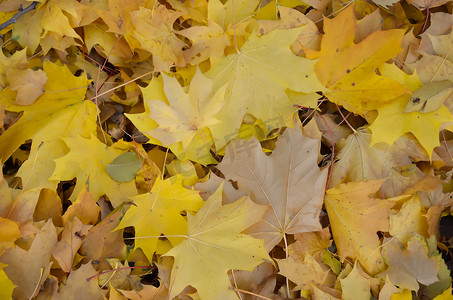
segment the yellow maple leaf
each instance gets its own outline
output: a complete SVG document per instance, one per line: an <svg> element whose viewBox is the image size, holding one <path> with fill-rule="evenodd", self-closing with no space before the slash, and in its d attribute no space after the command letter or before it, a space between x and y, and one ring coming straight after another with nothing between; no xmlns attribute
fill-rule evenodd
<svg viewBox="0 0 453 300"><path fill-rule="evenodd" d="M261 0L238 1L238 2L231 0L225 1L217 0L213 0L208 2L208 19L213 21L222 26L225 30L230 29L235 26L251 17L254 13L257 7Z"/></svg>
<svg viewBox="0 0 453 300"><path fill-rule="evenodd" d="M32 124L38 125L42 128L33 128L33 130L39 129L34 134L29 157L21 166L18 171L17 176L21 177L27 184L27 188L32 188L37 187L55 189L59 181L49 179L55 168L55 159L61 157L67 153L67 148L61 137L75 137L79 135L87 138L96 133L96 108L95 104L89 101L83 101L63 108L53 114L47 119L41 119L39 112L42 107L36 109L34 118L30 120ZM21 132L21 134L26 134L26 132ZM20 128L15 129L20 131ZM27 127L29 125L23 124ZM64 124L67 126L60 126Z"/></svg>
<svg viewBox="0 0 453 300"><path fill-rule="evenodd" d="M146 100L144 104L144 112L136 114L125 114L144 135L150 139L147 143L162 145L161 141L153 137L150 133L160 125L150 117L151 112L149 104L153 102L163 102L158 104L150 104L153 106L166 108L162 105L167 105L169 110L171 110L169 101L165 93L164 87L163 76L158 77L154 77L147 87L142 89L143 96ZM217 163L210 153L211 147L213 140L209 128L201 128L191 137L193 137L190 143L185 148L181 142L177 142L169 145L170 150L181 160L191 160L205 165ZM165 140L175 140L174 137L165 136ZM193 119L193 116L189 115L184 118ZM214 116L206 116L212 120L215 120ZM158 115L158 119L165 119L165 117ZM174 95L174 92L170 90L169 94ZM169 126L177 126L170 122ZM178 83L175 87L181 89ZM171 102L176 102L177 98ZM220 98L216 100L220 103ZM176 120L175 122L180 122L180 120ZM197 102L196 98L193 102ZM191 131L194 131L192 127ZM188 137L182 137L185 139Z"/></svg>
<svg viewBox="0 0 453 300"><path fill-rule="evenodd" d="M404 134L409 132L413 134L424 148L431 159L432 153L434 148L439 145L439 129L442 123L449 123L453 122L453 116L447 108L443 105L437 110L427 113L416 111L408 113L403 113L411 97L410 94L406 94L378 107L379 114L370 127L372 131L372 139L371 144L373 145L380 142L384 142L391 145L397 139ZM385 65L380 68L381 74L394 78L407 87L412 93L422 86L416 74L408 75L393 65ZM393 125L390 131L388 127L388 124Z"/></svg>
<svg viewBox="0 0 453 300"><path fill-rule="evenodd" d="M44 88L47 78L46 73L41 70L37 70L35 71L29 68L30 64L26 56L26 49L17 52L7 58L3 53L0 53L0 69L1 73L0 80L0 86L3 88L7 87L8 89L16 92L15 98L11 102L21 105L30 105L44 92Z"/></svg>
<svg viewBox="0 0 453 300"><path fill-rule="evenodd" d="M397 55L400 51L401 40L405 32L398 29L374 32L359 44L354 44L356 21L352 4L333 19L324 18L324 30L325 34L322 39L320 57L315 66L315 71L320 81L331 90L325 93L329 100L343 106L350 111L363 115L368 110L372 110L382 103L395 98L407 92L406 87L395 80L377 75L375 69Z"/></svg>
<svg viewBox="0 0 453 300"><path fill-rule="evenodd" d="M248 197L244 197L237 201L222 206L222 185L205 203L195 216L188 215L188 223L187 234L182 242L165 254L165 256L174 256L174 263L171 273L172 286L169 297L172 299L182 291L188 285L195 287L202 299L237 299L237 296L233 290L227 272L232 269L252 271L254 267L265 261L271 261L262 241L240 233L259 220L264 214L267 208L253 203Z"/></svg>
<svg viewBox="0 0 453 300"><path fill-rule="evenodd" d="M12 299L12 294L15 287L15 286L5 273L3 269L7 266L6 265L2 263L0 263L0 298L5 299Z"/></svg>
<svg viewBox="0 0 453 300"><path fill-rule="evenodd" d="M76 19L79 17L76 8L76 2L69 0L49 0L37 6L37 9L30 13L27 18L21 18L19 22L15 23L12 32L12 40L17 41L22 47L27 47L27 51L30 55L35 51L42 39L44 39L50 34L55 34L57 39L54 42L60 41L66 37L68 42L68 47L72 45L78 45L74 39L82 39L71 26L70 19L72 17Z"/></svg>
<svg viewBox="0 0 453 300"><path fill-rule="evenodd" d="M279 274L283 275L293 282L298 285L292 290L312 290L312 285L319 287L324 284L328 274L328 271L323 269L320 263L316 261L314 257L307 253L303 258L299 256L290 256L284 259L276 259L279 267Z"/></svg>
<svg viewBox="0 0 453 300"><path fill-rule="evenodd" d="M150 9L142 7L137 10L130 13L132 22L136 29L130 34L141 44L141 48L150 52L153 54L154 71L161 71L168 72L173 65L181 67L185 66L182 49L186 44L177 37L173 28L173 24L177 18L183 13L167 9L164 5L159 5L156 9Z"/></svg>
<svg viewBox="0 0 453 300"><path fill-rule="evenodd" d="M133 53L126 38L117 38L115 34L107 31L109 26L101 24L97 24L95 25L90 25L84 26L84 39L85 45L89 51L94 48L102 55L108 58L109 62L115 65L122 65L125 58L127 59L132 57ZM98 70L98 67L85 60L84 56L78 55L81 59L75 64L87 72L92 74L91 78L96 78ZM104 82L108 75L103 71L100 75L99 81Z"/></svg>
<svg viewBox="0 0 453 300"><path fill-rule="evenodd" d="M22 105L30 105L44 92L43 88L47 80L47 76L42 70L38 70L34 71L31 69L21 70L13 69L9 69L6 74L12 90L17 92L16 103Z"/></svg>
<svg viewBox="0 0 453 300"><path fill-rule="evenodd" d="M96 11L102 19L109 27L108 31L118 34L125 34L132 28L131 13L132 12L139 9L140 5L143 5L144 1L140 0L108 0L108 9L100 9Z"/></svg>
<svg viewBox="0 0 453 300"><path fill-rule="evenodd" d="M141 248L151 262L156 250L159 236L163 234L167 236L172 245L176 245L182 241L182 237L175 237L173 236L185 234L187 229L187 222L180 212L186 211L195 212L203 205L203 201L198 192L184 188L182 184L182 176L176 176L165 180L157 179L152 189L149 193L139 195L132 198L134 205L130 207L123 217L117 229L133 226L135 227L135 248Z"/></svg>
<svg viewBox="0 0 453 300"><path fill-rule="evenodd" d="M328 213L334 239L340 256L345 257L357 258L368 273L375 274L383 270L385 266L381 256L380 247L381 243L377 235L378 231L388 231L389 225L388 211L395 203L380 199L370 198L369 194L375 194L385 180L373 180L366 182L352 182L339 185L338 187L327 190L324 202Z"/></svg>
<svg viewBox="0 0 453 300"><path fill-rule="evenodd" d="M209 20L206 26L193 26L177 33L188 38L193 42L189 49L185 50L183 54L186 62L195 65L209 58L210 60L211 66L215 66L222 58L224 54L224 49L231 44L226 36L222 27L213 21Z"/></svg>
<svg viewBox="0 0 453 300"><path fill-rule="evenodd" d="M119 183L113 180L106 172L106 166L118 156L126 151L106 146L94 136L88 139L79 136L74 138L62 138L69 149L69 153L55 160L56 166L50 180L71 180L77 176L77 182L73 192L69 200L75 200L77 196L83 189L86 183L89 182L90 191L96 201L103 195L107 195L110 201L115 208L129 197L137 194L137 190L133 181L125 183Z"/></svg>
<svg viewBox="0 0 453 300"><path fill-rule="evenodd" d="M162 74L164 83L164 89L169 105L162 101L158 101L148 100L149 113L149 117L158 123L158 127L145 133L159 140L164 147L181 141L185 149L197 134L202 135L200 130L220 122L215 116L224 107L224 100L225 86L220 88L214 94L213 91L214 80L206 78L198 68L186 93L176 79ZM210 144L206 144L206 147L210 148Z"/></svg>
<svg viewBox="0 0 453 300"><path fill-rule="evenodd" d="M406 244L411 235L414 233L420 234L422 236L427 236L427 224L426 219L422 216L424 215L423 208L420 202L419 198L416 193L412 198L405 202L401 208L398 212L393 214L389 213L389 220L390 224L389 231L390 235L398 239L401 243Z"/></svg>
<svg viewBox="0 0 453 300"><path fill-rule="evenodd" d="M351 272L344 278L340 278L342 293L342 299L347 300L366 300L370 299L371 294L370 289L371 285L370 278L366 278L360 271L359 266L356 261Z"/></svg>
<svg viewBox="0 0 453 300"><path fill-rule="evenodd" d="M3 162L23 143L28 139L36 138L36 149L42 141L58 138L61 134L67 130L78 130L77 127L80 127L80 132L90 131L95 129L96 124L89 121L95 121L95 108L94 104L82 104L88 84L86 76L75 77L66 66L60 65L45 61L43 64L43 69L47 77L47 81L44 87L44 92L32 105L26 106L14 104L15 96L8 88L0 92L6 101L6 109L10 111L17 112L23 111L22 117L5 131L0 137L0 155ZM71 119L78 113L89 113L88 115L79 120L81 123ZM68 128L60 125L68 123L70 121L71 126ZM79 111L80 104L85 107L86 111L82 107L80 112Z"/></svg>
<svg viewBox="0 0 453 300"><path fill-rule="evenodd" d="M14 242L19 238L20 238L20 231L17 223L12 220L6 218L0 217L0 255L2 255L5 251L7 249L14 246Z"/></svg>
<svg viewBox="0 0 453 300"><path fill-rule="evenodd" d="M315 62L292 54L290 47L301 31L301 27L292 29L276 29L259 37L256 28L252 33L239 52L228 55L205 75L215 79L214 90L228 83L225 108L216 116L222 123L211 128L215 141L217 149L221 149L230 139L237 136L244 114L249 113L262 120L271 130L278 127L288 126L292 127L292 113L296 110L286 93L287 89L299 92L307 93L319 91L324 89L315 76L313 68Z"/></svg>
<svg viewBox="0 0 453 300"><path fill-rule="evenodd" d="M98 215L101 209L96 203L96 201L93 197L89 191L89 185L86 185L81 193L77 197L75 201L72 205L68 207L66 211L62 217L63 224L65 225L74 218L76 218L82 222L83 224L90 225L96 224L98 219Z"/></svg>
<svg viewBox="0 0 453 300"><path fill-rule="evenodd" d="M7 83L8 83L7 74L7 70L15 69L26 70L29 65L27 58L26 51L26 49L20 51L16 51L15 53L8 57L3 54L5 53L0 53L0 68L1 72L0 79L0 84L2 88L6 87Z"/></svg>

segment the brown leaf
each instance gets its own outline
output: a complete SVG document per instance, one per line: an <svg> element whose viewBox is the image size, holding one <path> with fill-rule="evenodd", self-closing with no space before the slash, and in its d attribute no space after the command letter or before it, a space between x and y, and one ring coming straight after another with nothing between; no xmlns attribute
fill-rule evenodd
<svg viewBox="0 0 453 300"><path fill-rule="evenodd" d="M30 299L37 294L41 285L47 277L50 271L50 261L51 253L57 242L57 236L55 228L50 219L41 229L41 232L36 235L29 250L27 251L19 247L11 248L7 250L0 260L8 265L4 270L6 274L17 287L14 290L13 297L17 299Z"/></svg>
<svg viewBox="0 0 453 300"><path fill-rule="evenodd" d="M88 264L83 265L78 269L70 273L65 284L60 290L56 297L57 300L73 300L82 299L99 300L103 299L105 292L98 286L98 282L96 278L89 280L89 278L97 273L90 263L86 263Z"/></svg>
<svg viewBox="0 0 453 300"><path fill-rule="evenodd" d="M85 225L76 217L74 217L66 223L62 233L61 234L61 238L55 247L52 252L53 257L56 259L59 265L64 272L68 273L71 271L74 260L78 250L82 244L82 240L85 238L89 231L92 226L90 225Z"/></svg>
<svg viewBox="0 0 453 300"><path fill-rule="evenodd" d="M227 179L237 181L239 190L247 194L257 203L270 206L262 221L251 227L247 232L254 237L264 239L267 250L270 250L284 238L286 234L291 234L321 230L319 219L327 176L327 168L321 171L317 165L320 140L304 137L300 129L287 129L283 135L279 137L274 151L269 157L262 151L259 142L253 138L248 141L242 140L234 140L225 150L226 155L218 167L223 173Z"/></svg>

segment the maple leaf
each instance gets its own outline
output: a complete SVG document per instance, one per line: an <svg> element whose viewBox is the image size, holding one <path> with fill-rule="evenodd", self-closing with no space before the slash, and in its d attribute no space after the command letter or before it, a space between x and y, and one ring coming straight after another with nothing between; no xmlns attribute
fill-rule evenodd
<svg viewBox="0 0 453 300"><path fill-rule="evenodd" d="M138 10L140 6L143 2L142 0L108 0L108 10L100 9L96 11L102 19L109 27L108 31L118 34L126 34L132 27L131 12Z"/></svg>
<svg viewBox="0 0 453 300"><path fill-rule="evenodd" d="M99 300L104 299L105 290L104 292L97 283L97 280L88 280L86 279L97 274L96 270L92 266L91 262L86 264L82 264L77 270L71 272L68 277L65 284L59 291L55 296L57 300L71 299L75 299L80 297L80 299L88 299Z"/></svg>
<svg viewBox="0 0 453 300"><path fill-rule="evenodd" d="M48 189L42 189L37 203L35 209L33 213L33 221L37 221L48 220L50 217L56 227L62 227L62 216L61 216L63 208L62 207L62 202L60 198L55 191Z"/></svg>
<svg viewBox="0 0 453 300"><path fill-rule="evenodd" d="M224 203L230 203L235 201L246 195L242 191L235 189L233 185L229 181L225 182L222 178L218 177L215 173L210 173L208 180L204 182L200 182L195 185L195 189L200 190L201 197L205 200L217 190L219 186L223 183L223 199Z"/></svg>
<svg viewBox="0 0 453 300"><path fill-rule="evenodd" d="M141 89L143 96L146 100L144 103L144 112L133 114L125 114L127 118L131 120L134 125L147 137L150 139L149 143L157 144L161 142L146 133L147 132L158 127L158 125L153 119L149 118L150 110L148 103L151 101L160 101L164 102L169 105L169 103L166 97L164 89L163 76L158 77L154 77L151 81L146 87Z"/></svg>
<svg viewBox="0 0 453 300"><path fill-rule="evenodd" d="M279 5L276 7L277 2L268 3L274 6L272 10L268 13L275 15L277 8L279 19L271 18L271 20L260 20L258 24L259 26L258 33L264 34L276 28L287 29L298 27L302 30L294 43L291 47L292 51L299 56L303 56L299 53L304 53L304 49L309 48L319 49L320 38L316 24L307 17L307 16L295 9ZM262 13L263 9L259 12ZM271 6L265 6L269 8Z"/></svg>
<svg viewBox="0 0 453 300"><path fill-rule="evenodd" d="M14 291L15 286L9 278L8 278L3 269L7 266L6 265L2 263L0 263L0 288L1 286L0 293L0 297L3 299L12 299L13 289Z"/></svg>
<svg viewBox="0 0 453 300"><path fill-rule="evenodd" d="M181 16L180 12L169 10L164 5L160 5L156 8L151 10L147 8L141 7L137 10L130 13L132 22L135 27L132 36L140 42L142 48L152 53L153 57L154 71L161 71L168 72L171 66L175 65L181 67L185 65L182 49L185 45L175 34L173 24L177 18Z"/></svg>
<svg viewBox="0 0 453 300"><path fill-rule="evenodd" d="M182 176L177 176L164 180L157 179L152 189L149 193L139 195L132 198L134 206L131 206L123 217L117 229L133 226L135 227L135 248L141 248L151 262L156 249L159 236L164 234L174 246L182 241L182 237L173 237L178 235L185 234L187 229L187 222L180 212L186 211L195 212L204 204L198 192L184 188L182 184Z"/></svg>
<svg viewBox="0 0 453 300"><path fill-rule="evenodd" d="M30 299L37 294L42 283L43 284L50 272L50 268L51 264L50 260L52 251L57 243L57 237L56 230L51 220L48 220L35 237L28 251L18 247L8 249L6 253L2 255L0 261L9 265L3 269L6 274L17 287L13 290L13 298L24 299Z"/></svg>
<svg viewBox="0 0 453 300"><path fill-rule="evenodd" d="M428 257L428 248L424 238L416 234L409 238L406 249L397 239L392 239L384 244L383 249L383 256L388 267L387 270L379 274L379 276L388 276L391 282L402 288L418 291L419 287L419 283L427 285L437 282L439 280L437 276L439 268L439 261L434 257Z"/></svg>
<svg viewBox="0 0 453 300"><path fill-rule="evenodd" d="M18 222L20 230L22 231L22 227L27 223L31 222L33 220L33 216L35 209L36 205L38 201L41 189L39 188L36 188L19 193L16 193L14 201L9 208L8 212L7 217L14 221ZM25 235L24 232L20 232L22 236Z"/></svg>
<svg viewBox="0 0 453 300"><path fill-rule="evenodd" d="M120 222L120 218L123 214L121 205L110 214L92 228L83 240L80 250L81 255L85 256L88 261L100 261L99 268L102 269L106 266L108 266L107 257L125 257L126 253L126 246L123 241L123 233L121 230L115 231L114 230Z"/></svg>
<svg viewBox="0 0 453 300"><path fill-rule="evenodd" d="M406 88L395 80L377 75L374 70L399 53L404 30L375 31L359 44L354 44L356 21L352 5L339 13L334 19L324 18L324 30L325 34L322 39L319 59L314 68L319 79L330 91L325 93L329 100L343 106L352 112L364 115L366 110L375 109L381 102L386 102L407 92Z"/></svg>
<svg viewBox="0 0 453 300"><path fill-rule="evenodd" d="M3 89L7 86L9 79L8 81L7 70L26 70L29 65L26 54L26 50L25 50L15 52L15 53L8 57L3 54L5 53L0 53L0 69L2 73L0 77L0 84Z"/></svg>
<svg viewBox="0 0 453 300"><path fill-rule="evenodd" d="M330 232L327 227L322 230L318 232L309 232L299 233L294 235L296 242L288 246L288 248L290 255L298 255L302 257L306 254L309 254L319 261L322 257L323 253L330 247L332 242Z"/></svg>
<svg viewBox="0 0 453 300"><path fill-rule="evenodd" d="M231 29L231 27L236 26L238 21L243 21L252 16L261 0L240 1L236 2L232 0L228 0L223 3L219 0L208 1L208 18L214 21L225 29Z"/></svg>
<svg viewBox="0 0 453 300"><path fill-rule="evenodd" d="M183 89L175 78L162 75L164 83L164 89L169 105L162 101L147 100L150 111L149 117L158 123L159 127L147 132L146 133L162 142L164 147L181 141L184 148L186 148L196 134L202 134L200 130L207 127L221 122L214 117L223 107L224 103L225 86L219 89L213 94L212 92L214 80L206 78L198 68L189 87L188 93L185 93Z"/></svg>
<svg viewBox="0 0 453 300"><path fill-rule="evenodd" d="M1 255L9 248L14 246L14 242L18 239L20 238L20 231L17 223L11 220L6 218L0 217L0 255Z"/></svg>
<svg viewBox="0 0 453 300"><path fill-rule="evenodd" d="M154 120L150 118L151 111L148 104L154 101L159 102L163 102L169 106L170 104L165 93L164 88L163 75L157 78L155 76L146 88L142 88L143 95L146 100L144 104L145 111L137 114L125 114L144 135L150 139L149 143L160 145L162 144L159 140L150 135L150 132L158 127L158 124ZM192 135L192 139L188 146L184 148L181 142L176 143L169 145L170 150L181 160L190 160L198 162L204 165L213 164L217 163L210 153L211 147L209 146L213 144L211 133L208 128L198 129L197 134ZM167 139L174 140L175 137L165 136L166 141ZM154 105L157 107L164 107L161 103ZM159 115L157 119L166 119ZM181 119L175 122L180 123ZM193 117L188 116L190 120ZM212 115L210 119L214 120ZM181 139L186 139L186 136Z"/></svg>
<svg viewBox="0 0 453 300"><path fill-rule="evenodd" d="M53 256L62 270L67 273L70 272L74 263L74 258L77 254L78 250L82 244L82 238L86 236L88 232L92 225L85 225L76 217L67 222L61 234L61 237L52 252Z"/></svg>
<svg viewBox="0 0 453 300"><path fill-rule="evenodd" d="M30 69L22 70L13 69L9 69L6 74L10 85L10 89L17 92L17 94L15 102L20 105L30 105L42 94L44 90L43 88L47 80L47 77L44 71L40 70L34 71Z"/></svg>
<svg viewBox="0 0 453 300"><path fill-rule="evenodd" d="M50 120L44 120L48 123L43 125L34 135L29 157L20 167L17 176L21 177L23 180L27 180L27 187L32 188L37 187L55 189L59 181L49 179L55 170L55 159L62 157L67 153L67 147L60 137L75 137L79 135L88 138L96 132L96 106L91 101L84 101L80 103L76 103L65 107L61 110L52 114ZM39 115L39 109L37 109L31 123L37 125L41 125L36 118L42 118ZM27 131L30 127L24 125ZM25 131L20 134L27 134ZM19 127L14 130L22 129ZM67 126L60 126L64 124Z"/></svg>
<svg viewBox="0 0 453 300"><path fill-rule="evenodd" d="M283 275L293 282L298 285L292 290L308 290L312 289L312 286L321 286L325 281L329 272L325 270L322 267L310 254L306 254L303 259L298 256L290 256L284 259L276 259L279 267L279 274Z"/></svg>
<svg viewBox="0 0 453 300"><path fill-rule="evenodd" d="M131 58L133 54L129 44L133 45L138 43L134 38L131 42L126 41L127 35L123 38L118 39L114 33L108 32L108 25L97 24L95 25L90 25L84 26L84 42L89 51L94 48L95 49L102 54L109 57L109 61L113 64L122 64L123 59ZM76 64L90 74L96 79L99 68L85 60L84 55L77 55L78 61ZM104 74L100 74L99 81L104 82L108 76L105 72Z"/></svg>
<svg viewBox="0 0 453 300"><path fill-rule="evenodd" d="M41 141L47 140L47 137L59 137L65 129L75 129L74 122L70 122L67 127L60 125L67 123L73 117L84 97L88 83L86 76L75 77L67 67L45 61L42 66L47 77L47 81L44 87L45 92L31 105L27 106L17 105L14 104L15 95L7 88L0 92L6 101L6 109L10 111L17 112L23 111L22 117L5 131L0 137L0 154L3 162L23 143L28 139L36 136L37 148ZM89 118L80 118L82 124ZM45 132L46 138L39 136ZM84 131L86 127L82 127L80 131ZM92 128L96 128L94 122ZM78 122L77 126L82 125Z"/></svg>
<svg viewBox="0 0 453 300"><path fill-rule="evenodd" d="M434 35L428 34L429 40L431 41L434 52L439 55L440 58L445 57L444 60L451 62L452 60L451 56L450 58L449 55L450 50L451 52L451 47L453 43L453 34L451 31L450 33L442 35ZM431 77L430 81L434 81L435 78L437 82L438 81L441 80L436 76Z"/></svg>
<svg viewBox="0 0 453 300"><path fill-rule="evenodd" d="M424 148L431 159L433 150L439 143L438 133L442 123L449 123L453 122L453 117L449 110L444 106L434 111L427 113L416 111L408 113L402 113L410 100L410 93L399 97L388 103L378 107L379 114L370 127L372 133L372 145L380 142L384 142L391 145L397 139L402 135L409 132L413 134ZM408 75L394 66L388 65L380 68L381 75L390 76L407 86L409 90L413 92L423 85L418 79L416 74ZM388 130L388 124L392 124L392 130Z"/></svg>
<svg viewBox="0 0 453 300"><path fill-rule="evenodd" d="M225 150L226 154L222 161L218 166L224 175L226 179L236 181L240 191L247 194L257 203L270 206L264 218L247 232L254 237L265 240L266 247L269 251L284 238L289 234L321 230L319 218L327 175L327 168L321 171L317 165L317 159L319 151L320 140L307 137L303 135L300 129L287 129L278 139L275 150L269 157L261 150L260 143L253 138L248 141L242 140L235 140L230 143Z"/></svg>
<svg viewBox="0 0 453 300"><path fill-rule="evenodd" d="M367 182L353 182L341 184L337 187L327 190L324 201L331 225L333 235L340 257L346 257L357 258L368 273L375 274L383 270L385 266L381 256L380 247L381 243L377 235L378 231L388 231L389 223L388 210L395 204L389 201L371 198L368 195L376 193L385 180L371 180Z"/></svg>
<svg viewBox="0 0 453 300"><path fill-rule="evenodd" d="M423 208L419 200L419 198L416 193L412 198L405 202L401 208L397 213L391 214L389 216L389 220L390 224L389 231L390 235L398 239L401 243L406 244L411 235L415 232L422 236L427 236L427 224L426 220L423 216Z"/></svg>
<svg viewBox="0 0 453 300"><path fill-rule="evenodd" d="M422 83L429 83L434 77L437 80L450 80L453 75L453 61L449 60L437 55L424 54L424 56L414 64L417 74L419 78Z"/></svg>
<svg viewBox="0 0 453 300"><path fill-rule="evenodd" d="M221 124L211 127L217 149L221 149L231 138L237 136L244 114L249 113L262 120L271 129L284 126L292 126L291 117L295 109L286 92L287 88L298 92L309 93L324 90L314 74L313 67L315 62L304 58L295 56L291 51L290 47L297 37L302 29L298 28L292 29L277 29L258 37L256 28L238 52L226 56L212 69L206 75L214 79L214 91L229 82L226 95L226 107L215 117L220 120Z"/></svg>
<svg viewBox="0 0 453 300"><path fill-rule="evenodd" d="M0 241L0 255L4 253L6 249L14 246L14 242L20 237L33 233L33 229L30 230L31 221L33 220L35 208L41 191L40 189L33 189L19 192L16 190L10 190L2 174L0 177L0 198L2 199L0 207L0 220L1 224Z"/></svg>
<svg viewBox="0 0 453 300"><path fill-rule="evenodd" d="M379 196L385 198L399 196L408 188L423 178L424 174L417 167L411 176L402 174L403 167L414 166L413 161L429 160L424 151L417 142L407 136L401 137L391 145L380 143L371 146L372 135L370 135L364 127L351 134L345 139L339 141L335 148L337 161L331 175L330 187L337 187L340 183L351 182L357 182L377 179L388 178L383 184L379 191Z"/></svg>
<svg viewBox="0 0 453 300"><path fill-rule="evenodd" d="M88 139L79 136L74 138L62 138L70 150L65 156L55 160L56 166L54 171L49 180L71 180L77 176L77 182L70 199L74 201L76 197L82 190L87 182L89 185L89 189L94 199L97 199L104 194L108 196L113 206L116 207L124 200L128 197L137 194L134 182L123 183L119 183L110 178L105 169L107 164L114 160L114 159L125 151L106 146L94 136Z"/></svg>
<svg viewBox="0 0 453 300"><path fill-rule="evenodd" d="M266 207L255 204L246 196L235 202L222 206L222 186L217 191L209 198L195 216L188 214L188 223L187 234L182 242L165 254L165 256L174 256L174 263L171 274L172 287L168 298L172 298L179 294L186 286L190 285L196 288L202 299L238 299L230 283L227 273L230 269L235 269L252 271L254 267L264 261L271 261L264 247L263 242L241 233L243 231L259 220L265 213Z"/></svg>
<svg viewBox="0 0 453 300"><path fill-rule="evenodd" d="M419 111L424 113L428 113L436 110L440 108L452 94L453 90L453 84L447 80L442 81L437 81L426 84L411 95L411 100L407 105L404 111L406 113L415 111Z"/></svg>
<svg viewBox="0 0 453 300"><path fill-rule="evenodd" d="M69 16L78 17L75 7L75 2L71 0L48 0L50 1L45 1L43 5L38 6L36 10L27 18L22 18L21 22L15 23L12 34L12 39L18 42L21 46L29 48L26 51L31 54L35 51L42 39L51 34L56 34L60 41L64 36L69 37L70 43L66 46L77 45L74 38L81 39L81 38L70 24Z"/></svg>
<svg viewBox="0 0 453 300"><path fill-rule="evenodd" d="M207 26L193 26L177 33L190 39L192 43L191 47L183 52L184 57L187 63L195 65L209 58L210 60L211 66L215 66L223 57L225 47L230 45L228 38L225 34L223 28L212 20L208 20Z"/></svg>
<svg viewBox="0 0 453 300"><path fill-rule="evenodd" d="M172 8L183 13L183 19L190 19L194 20L198 22L202 22L206 20L207 1L202 0L170 0L166 1L171 5Z"/></svg>
<svg viewBox="0 0 453 300"><path fill-rule="evenodd" d="M376 297L402 299L417 297L442 300L451 296L451 277L446 263L438 250L442 216L451 210L451 154L453 122L452 73L453 19L445 0L409 0L407 5L394 0L355 1L301 0L165 0L81 0L0 1L0 33L6 36L0 61L0 154L5 176L0 178L0 262L0 298L28 298L147 299L191 298L212 299L282 297L287 288L289 298L350 299ZM139 284L148 264L157 265L160 287ZM330 189L323 199L330 225L321 210L327 172L331 170ZM339 116L335 103L360 116ZM133 252L123 236L134 230ZM446 141L432 154L440 138ZM280 275L271 259L279 262ZM289 294L294 287L302 292ZM318 106L318 111L303 109Z"/></svg>
<svg viewBox="0 0 453 300"><path fill-rule="evenodd" d="M413 5L414 6L418 9L422 11L426 9L428 9L436 7L443 5L448 2L450 1L448 0L409 0L408 3Z"/></svg>
<svg viewBox="0 0 453 300"><path fill-rule="evenodd" d="M118 290L122 293L115 292L119 294L119 299L124 299L120 297L123 295L128 298L126 299L149 300L164 300L168 299L168 292L166 287L164 286L157 287L150 285L142 285L144 289L138 290ZM112 290L109 292L112 293Z"/></svg>
<svg viewBox="0 0 453 300"><path fill-rule="evenodd" d="M369 299L371 295L370 288L371 284L369 279L365 278L359 271L359 266L356 262L351 272L344 278L340 279L342 291L342 299L348 300L359 299Z"/></svg>
<svg viewBox="0 0 453 300"><path fill-rule="evenodd" d="M96 201L93 197L89 191L89 185L85 185L84 189L80 192L75 201L72 205L68 207L66 211L62 217L63 224L67 224L69 221L75 217L79 220L84 224L88 225L97 223L98 215L101 209L97 204L96 206Z"/></svg>

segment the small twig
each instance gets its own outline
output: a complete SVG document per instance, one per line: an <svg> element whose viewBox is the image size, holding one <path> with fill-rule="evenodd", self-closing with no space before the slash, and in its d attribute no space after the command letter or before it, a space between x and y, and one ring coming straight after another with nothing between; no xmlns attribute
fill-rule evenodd
<svg viewBox="0 0 453 300"><path fill-rule="evenodd" d="M28 7L24 8L23 9L21 5L18 11L15 15L5 22L1 24L0 25L0 31L13 24L17 22L17 19L26 13L35 9L39 2L37 1L33 1ZM0 37L3 37L3 35L0 35Z"/></svg>
<svg viewBox="0 0 453 300"><path fill-rule="evenodd" d="M119 270L132 269L138 269L136 268L145 269L154 269L157 267L153 266L135 266L131 267L124 267L108 270L102 272L92 276L86 279L88 282L95 278L100 276L101 275L111 272L115 272Z"/></svg>
<svg viewBox="0 0 453 300"><path fill-rule="evenodd" d="M94 102L95 102L96 99L117 89L130 83L138 80L146 76L150 75L154 73L154 71L150 71L150 72L145 73L129 81L123 83L102 93L95 96L87 100Z"/></svg>
<svg viewBox="0 0 453 300"><path fill-rule="evenodd" d="M255 293L247 291L242 289L236 288L233 289L237 292L238 292L247 294L252 295L259 298L268 300L272 300L273 299L263 296L259 295Z"/></svg>
<svg viewBox="0 0 453 300"><path fill-rule="evenodd" d="M449 156L450 160L453 160L453 158L448 146L448 143L447 143L445 135L443 130L440 132L442 133L443 141L445 145L445 147Z"/></svg>
<svg viewBox="0 0 453 300"><path fill-rule="evenodd" d="M355 133L357 133L357 131L348 121L341 111L340 106L339 108L338 104L336 104L337 109L343 119L351 130Z"/></svg>

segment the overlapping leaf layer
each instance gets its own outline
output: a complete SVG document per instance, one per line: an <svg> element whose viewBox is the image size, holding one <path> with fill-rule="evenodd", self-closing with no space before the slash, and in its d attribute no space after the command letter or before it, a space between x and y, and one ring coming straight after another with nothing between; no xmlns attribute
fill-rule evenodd
<svg viewBox="0 0 453 300"><path fill-rule="evenodd" d="M0 2L0 25L3 41L0 56L0 158L4 168L0 181L0 299L276 299L451 299L452 238L453 108L453 26L452 1L340 0L48 0L34 1L19 0Z"/></svg>

